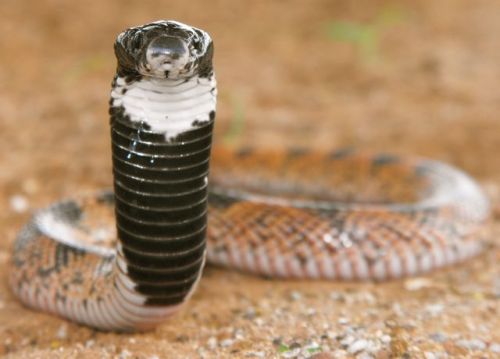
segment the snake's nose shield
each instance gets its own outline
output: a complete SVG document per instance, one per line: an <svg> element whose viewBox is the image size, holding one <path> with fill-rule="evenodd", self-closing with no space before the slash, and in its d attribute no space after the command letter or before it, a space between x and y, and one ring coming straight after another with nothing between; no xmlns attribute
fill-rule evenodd
<svg viewBox="0 0 500 359"><path fill-rule="evenodd" d="M189 57L189 50L185 41L177 37L169 36L160 36L151 41L146 50L146 59L149 65L154 69L162 69L166 70L171 67L176 63L181 62Z"/></svg>

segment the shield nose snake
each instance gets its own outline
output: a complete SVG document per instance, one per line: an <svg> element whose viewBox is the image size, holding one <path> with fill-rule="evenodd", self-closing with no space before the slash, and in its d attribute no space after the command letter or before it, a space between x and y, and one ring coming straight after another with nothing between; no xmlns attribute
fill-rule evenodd
<svg viewBox="0 0 500 359"><path fill-rule="evenodd" d="M36 213L20 232L15 243L9 277L11 288L25 305L99 329L124 331L145 330L153 327L175 312L192 294L200 278L206 257L212 263L270 277L345 280L382 280L419 274L472 257L481 250L480 231L489 215L489 204L479 186L466 174L446 164L424 159L370 154L348 150L321 153L301 150L276 151L211 149L217 90L212 64L213 44L207 32L174 21L160 21L122 31L115 43L117 71L112 83L110 114L114 191L105 191L93 196L59 202Z"/></svg>

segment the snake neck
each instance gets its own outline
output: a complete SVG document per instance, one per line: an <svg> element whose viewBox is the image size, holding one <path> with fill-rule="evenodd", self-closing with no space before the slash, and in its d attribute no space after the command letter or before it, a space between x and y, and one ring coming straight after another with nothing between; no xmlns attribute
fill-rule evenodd
<svg viewBox="0 0 500 359"><path fill-rule="evenodd" d="M110 105L116 224L119 241L117 251L117 287L132 301L141 301L146 305L169 306L183 302L192 292L200 276L205 256L205 237L207 221L207 181L212 132L215 115L216 93L214 74L204 77L196 76L186 80L153 79L144 77L130 81L118 75L113 80Z"/></svg>
<svg viewBox="0 0 500 359"><path fill-rule="evenodd" d="M116 76L112 84L111 101L111 122L118 117L113 115L118 111L123 111L122 117L133 123L138 124L154 133L164 134L167 141L172 141L180 134L200 127L210 122L215 118L217 90L215 76L212 74L207 77L194 76L189 79L176 80L139 77L136 81L128 82L126 77Z"/></svg>

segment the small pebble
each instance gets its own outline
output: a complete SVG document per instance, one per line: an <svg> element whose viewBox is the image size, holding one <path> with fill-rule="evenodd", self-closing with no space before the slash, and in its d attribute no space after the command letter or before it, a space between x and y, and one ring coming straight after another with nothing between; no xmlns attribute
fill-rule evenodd
<svg viewBox="0 0 500 359"><path fill-rule="evenodd" d="M337 292L331 292L329 295L330 299L337 301L345 301L345 295L343 293Z"/></svg>
<svg viewBox="0 0 500 359"><path fill-rule="evenodd" d="M258 326L263 326L265 322L264 321L262 318L255 318L254 323Z"/></svg>
<svg viewBox="0 0 500 359"><path fill-rule="evenodd" d="M323 353L318 353L314 354L309 358L313 359L334 359L334 357L331 353L321 352Z"/></svg>
<svg viewBox="0 0 500 359"><path fill-rule="evenodd" d="M350 335L348 336L347 336L340 341L340 344L345 348L351 345L355 340L356 339L352 336Z"/></svg>
<svg viewBox="0 0 500 359"><path fill-rule="evenodd" d="M347 352L343 351L345 350L336 350L333 352L332 353L333 357L336 358L343 359L347 357Z"/></svg>
<svg viewBox="0 0 500 359"><path fill-rule="evenodd" d="M375 358L371 355L365 352L363 352L361 353L357 355L356 354L356 359L371 359Z"/></svg>
<svg viewBox="0 0 500 359"><path fill-rule="evenodd" d="M277 337L273 339L272 342L273 345L278 346L282 344L282 339L283 341L282 337Z"/></svg>
<svg viewBox="0 0 500 359"><path fill-rule="evenodd" d="M250 307L246 309L244 315L242 316L246 319L254 319L256 317L257 313L256 309L254 307Z"/></svg>
<svg viewBox="0 0 500 359"><path fill-rule="evenodd" d="M412 278L405 281L404 284L405 289L409 291L415 291L430 287L433 283L430 279L426 278L419 277L417 278Z"/></svg>
<svg viewBox="0 0 500 359"><path fill-rule="evenodd" d="M292 291L290 294L290 296L291 300L296 301L298 301L302 299L302 294L298 291Z"/></svg>
<svg viewBox="0 0 500 359"><path fill-rule="evenodd" d="M301 352L301 348L294 348L296 349L292 349L285 352L281 353L281 356L284 358L294 358L299 356Z"/></svg>
<svg viewBox="0 0 500 359"><path fill-rule="evenodd" d="M425 307L425 311L429 314L433 316L436 316L440 314L444 309L444 305L440 303L436 303L434 304L430 304Z"/></svg>
<svg viewBox="0 0 500 359"><path fill-rule="evenodd" d="M245 353L245 357L250 357L265 358L265 352L261 351L250 351Z"/></svg>
<svg viewBox="0 0 500 359"><path fill-rule="evenodd" d="M376 303L376 297L372 294L368 292L363 292L359 294L358 300L361 302L372 304Z"/></svg>
<svg viewBox="0 0 500 359"><path fill-rule="evenodd" d="M311 342L311 343L305 346L304 349L305 352L311 354L309 353L314 353L322 350L321 346L317 343L315 342Z"/></svg>
<svg viewBox="0 0 500 359"><path fill-rule="evenodd" d="M368 345L368 341L364 339L359 339L350 344L347 350L350 354L355 354L362 351L366 349Z"/></svg>
<svg viewBox="0 0 500 359"><path fill-rule="evenodd" d="M349 319L345 317L340 317L338 320L338 324L345 325L349 323Z"/></svg>
<svg viewBox="0 0 500 359"><path fill-rule="evenodd" d="M491 352L496 353L500 353L500 343L492 343L491 345L490 343L489 349Z"/></svg>
<svg viewBox="0 0 500 359"><path fill-rule="evenodd" d="M310 317L315 315L317 313L317 309L313 308L308 308L306 311L306 315Z"/></svg>
<svg viewBox="0 0 500 359"><path fill-rule="evenodd" d="M226 339L225 339L221 341L220 345L223 347L228 347L234 344L235 341L232 339L228 339L230 338Z"/></svg>
<svg viewBox="0 0 500 359"><path fill-rule="evenodd" d="M56 336L58 339L62 339L62 340L67 338L67 326L64 324L60 326L56 334Z"/></svg>
<svg viewBox="0 0 500 359"><path fill-rule="evenodd" d="M105 228L98 228L92 231L92 236L95 242L100 242L108 240L111 237L113 232L109 229Z"/></svg>
<svg viewBox="0 0 500 359"><path fill-rule="evenodd" d="M456 345L471 350L483 350L486 348L486 344L482 341L478 339L472 339L468 340L462 339L464 340L460 340L456 341Z"/></svg>
<svg viewBox="0 0 500 359"><path fill-rule="evenodd" d="M424 355L425 359L437 359L437 356L432 352L424 352Z"/></svg>
<svg viewBox="0 0 500 359"><path fill-rule="evenodd" d="M396 302L392 304L392 309L395 315L399 316L400 317L404 317L405 315L405 314L400 304L401 303Z"/></svg>
<svg viewBox="0 0 500 359"><path fill-rule="evenodd" d="M234 338L237 340L241 340L245 339L245 334L243 330L241 329L236 329L234 332Z"/></svg>
<svg viewBox="0 0 500 359"><path fill-rule="evenodd" d="M440 343L444 342L447 340L447 336L442 333L438 332L437 332L429 335L429 338L434 341Z"/></svg>
<svg viewBox="0 0 500 359"><path fill-rule="evenodd" d="M207 341L207 345L209 349L214 350L216 349L217 345L217 338L215 337L210 337Z"/></svg>
<svg viewBox="0 0 500 359"><path fill-rule="evenodd" d="M120 353L118 358L121 359L125 359L130 357L131 356L131 352L127 351L129 350L123 349Z"/></svg>
<svg viewBox="0 0 500 359"><path fill-rule="evenodd" d="M14 196L10 197L9 202L11 209L17 213L23 213L27 211L29 207L29 203L27 198L25 196L21 195L12 195Z"/></svg>
<svg viewBox="0 0 500 359"><path fill-rule="evenodd" d="M390 343L392 339L390 335L385 334L380 337L381 342L385 344L389 344Z"/></svg>

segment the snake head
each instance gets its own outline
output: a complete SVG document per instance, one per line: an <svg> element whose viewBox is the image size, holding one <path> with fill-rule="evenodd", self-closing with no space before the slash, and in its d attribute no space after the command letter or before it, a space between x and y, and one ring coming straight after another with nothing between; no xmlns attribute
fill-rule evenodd
<svg viewBox="0 0 500 359"><path fill-rule="evenodd" d="M186 79L196 75L203 77L209 77L212 73L213 42L206 32L179 22L162 20L141 26L130 28L119 34L116 40L114 48L118 63L118 73L130 78L151 77L165 79Z"/></svg>

